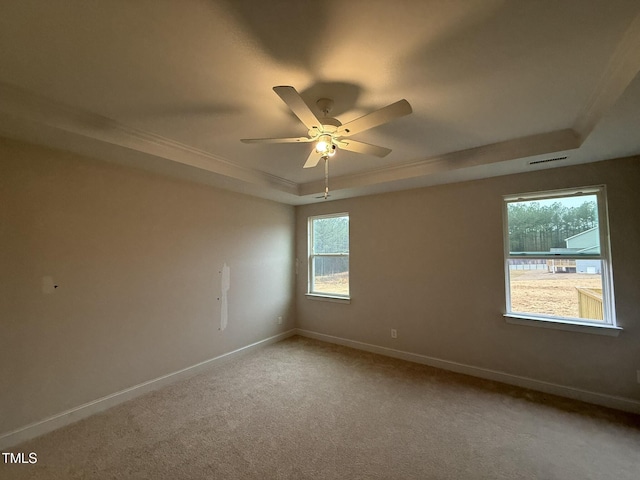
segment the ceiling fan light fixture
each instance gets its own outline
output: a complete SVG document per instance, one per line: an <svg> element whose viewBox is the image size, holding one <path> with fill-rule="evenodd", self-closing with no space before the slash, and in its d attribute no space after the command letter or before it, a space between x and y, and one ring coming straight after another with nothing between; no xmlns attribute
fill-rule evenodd
<svg viewBox="0 0 640 480"><path fill-rule="evenodd" d="M328 155L333 155L335 152L335 148L333 148L332 139L330 135L325 134L319 137L315 147L317 152L321 154Z"/></svg>

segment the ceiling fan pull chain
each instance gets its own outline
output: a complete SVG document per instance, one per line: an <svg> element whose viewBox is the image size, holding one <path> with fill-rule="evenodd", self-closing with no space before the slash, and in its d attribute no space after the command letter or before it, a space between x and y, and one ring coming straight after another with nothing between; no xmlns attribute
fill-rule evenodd
<svg viewBox="0 0 640 480"><path fill-rule="evenodd" d="M325 162L325 190L324 197L325 201L328 198L329 194L329 169L328 164L329 158L328 156L324 156Z"/></svg>

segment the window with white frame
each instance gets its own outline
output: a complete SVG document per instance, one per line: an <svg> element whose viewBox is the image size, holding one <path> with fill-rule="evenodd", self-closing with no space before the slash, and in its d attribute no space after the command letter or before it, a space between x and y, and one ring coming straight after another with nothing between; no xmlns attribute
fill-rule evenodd
<svg viewBox="0 0 640 480"><path fill-rule="evenodd" d="M308 224L309 279L308 284L308 294L344 298L349 298L349 213L344 213L309 217Z"/></svg>
<svg viewBox="0 0 640 480"><path fill-rule="evenodd" d="M513 195L504 197L504 223L506 298L507 317L535 320L544 320L576 325L615 326L615 320L606 201L604 185L555 191Z"/></svg>

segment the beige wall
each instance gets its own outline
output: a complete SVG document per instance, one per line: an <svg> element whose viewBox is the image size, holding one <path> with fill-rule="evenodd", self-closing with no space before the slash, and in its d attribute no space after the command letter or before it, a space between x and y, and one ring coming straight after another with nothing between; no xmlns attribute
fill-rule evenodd
<svg viewBox="0 0 640 480"><path fill-rule="evenodd" d="M640 386L635 379L640 363L640 160L635 158L530 173L297 207L297 257L301 260L297 283L297 326L303 329L353 340L592 391L640 400ZM618 338L506 324L502 316L505 310L502 222L502 195L602 183L607 184L613 265L618 323L625 329ZM306 218L311 215L349 211L351 234L350 272L351 304L338 304L306 299ZM390 339L390 328L398 329L398 339Z"/></svg>
<svg viewBox="0 0 640 480"><path fill-rule="evenodd" d="M294 208L263 200L7 140L0 140L0 434L90 401L214 357L293 328L294 248ZM220 271L225 263L230 266L229 319L226 331L220 330ZM53 294L42 293L42 276L51 276L58 287ZM282 326L276 323L279 315L286 317Z"/></svg>
<svg viewBox="0 0 640 480"><path fill-rule="evenodd" d="M640 160L634 158L298 207L288 206L0 138L0 434L288 330L294 327L602 393L640 399L636 370L640 368L640 216ZM625 331L617 338L505 324L504 319L504 276L502 264L502 194L602 183L607 184L618 321ZM308 215L348 211L351 217L351 305L306 300L306 220ZM231 269L228 328L220 333L220 271L225 262ZM59 287L51 294L42 293L42 278L50 275ZM300 258L300 273L294 281L293 256ZM389 328L397 328L399 339L390 339ZM280 314L286 319L281 326L275 321Z"/></svg>

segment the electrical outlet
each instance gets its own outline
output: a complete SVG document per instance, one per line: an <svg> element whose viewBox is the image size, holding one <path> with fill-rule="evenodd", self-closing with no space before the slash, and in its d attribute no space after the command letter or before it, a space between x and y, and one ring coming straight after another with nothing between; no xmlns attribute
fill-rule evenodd
<svg viewBox="0 0 640 480"><path fill-rule="evenodd" d="M391 338L397 338L397 330L395 329L391 329Z"/></svg>
<svg viewBox="0 0 640 480"><path fill-rule="evenodd" d="M283 322L283 317L281 316L279 316L277 320L279 325L281 325Z"/></svg>

